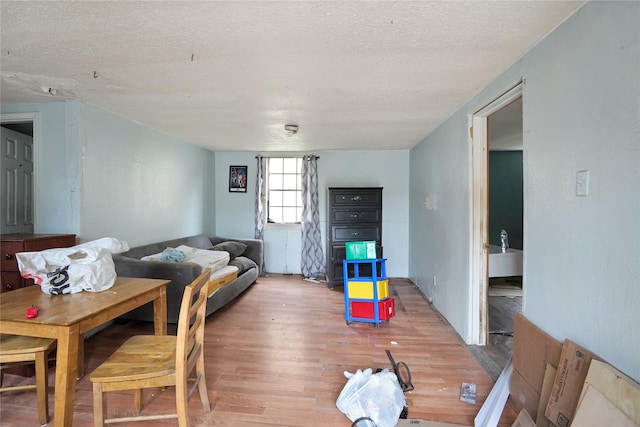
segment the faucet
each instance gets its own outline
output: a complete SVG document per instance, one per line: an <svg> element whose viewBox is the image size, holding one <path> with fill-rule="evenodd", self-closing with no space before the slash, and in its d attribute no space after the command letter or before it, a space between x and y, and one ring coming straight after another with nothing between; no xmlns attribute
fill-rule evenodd
<svg viewBox="0 0 640 427"><path fill-rule="evenodd" d="M508 236L507 232L503 229L500 234L501 246L502 253L506 253L508 249L509 246L508 241Z"/></svg>

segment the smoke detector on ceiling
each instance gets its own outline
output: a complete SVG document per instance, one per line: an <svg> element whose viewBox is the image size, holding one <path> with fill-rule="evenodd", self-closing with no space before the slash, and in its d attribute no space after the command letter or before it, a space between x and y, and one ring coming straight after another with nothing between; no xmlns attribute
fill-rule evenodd
<svg viewBox="0 0 640 427"><path fill-rule="evenodd" d="M284 128L286 132L287 130L287 136L291 137L297 134L299 127L296 125L285 125Z"/></svg>

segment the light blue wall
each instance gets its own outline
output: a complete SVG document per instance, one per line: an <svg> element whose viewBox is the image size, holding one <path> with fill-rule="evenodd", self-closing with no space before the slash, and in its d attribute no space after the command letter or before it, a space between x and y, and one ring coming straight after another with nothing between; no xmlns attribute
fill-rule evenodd
<svg viewBox="0 0 640 427"><path fill-rule="evenodd" d="M42 104L2 105L2 113L27 112L39 112L39 138L36 147L36 233L76 233L80 242L107 236L119 238L134 246L160 240L213 231L214 225L210 204L213 199L213 153L179 139L148 129L121 117L77 101Z"/></svg>
<svg viewBox="0 0 640 427"><path fill-rule="evenodd" d="M84 127L83 199L81 212L82 222L82 237L89 240L104 236L114 236L128 241L131 246L202 233L205 228L205 203L212 188L212 183L208 182L207 163L212 153L179 139L143 127L123 118L84 104L81 121Z"/></svg>
<svg viewBox="0 0 640 427"><path fill-rule="evenodd" d="M391 277L407 277L408 269L407 241L409 230L408 203L409 187L407 170L409 166L409 151L405 150L390 151L330 151L317 153L320 157L318 164L321 231L324 240L326 236L326 187L353 186L383 187L383 234L382 238L385 256L389 259L387 263L387 274ZM216 233L225 236L253 237L255 187L256 153L238 152L216 153ZM265 231L265 263L267 272L300 274L301 233L299 225L283 225L267 224ZM247 194L228 193L228 174L230 165L248 165L249 171Z"/></svg>
<svg viewBox="0 0 640 427"><path fill-rule="evenodd" d="M215 156L215 201L214 205L216 210L215 227L216 234L225 237L254 238L254 224L256 165L256 152L217 152ZM229 169L230 165L242 165L248 167L247 193L229 193Z"/></svg>
<svg viewBox="0 0 640 427"><path fill-rule="evenodd" d="M524 78L524 315L559 340L570 339L592 351L636 379L640 380L640 327L637 317L640 304L640 105L640 30L640 2L589 2L411 151L411 193L417 196L410 199L411 242L410 277L433 299L436 306L463 337L468 335L469 287L470 184L469 179L470 151L468 144L467 118ZM576 171L590 170L590 196L575 196ZM437 211L426 211L422 202L427 193L437 193ZM437 288L431 284L433 273L438 275Z"/></svg>
<svg viewBox="0 0 640 427"><path fill-rule="evenodd" d="M467 116L457 112L446 124L438 128L424 141L411 151L410 166L410 198L409 277L435 305L461 336L465 337L467 317L469 313L469 259L468 250L470 243L469 212L469 148L467 142ZM427 209L427 198L434 208Z"/></svg>

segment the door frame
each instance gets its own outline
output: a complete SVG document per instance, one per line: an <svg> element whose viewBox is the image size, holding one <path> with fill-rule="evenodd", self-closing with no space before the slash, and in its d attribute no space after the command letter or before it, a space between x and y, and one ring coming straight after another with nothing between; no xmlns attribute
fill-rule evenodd
<svg viewBox="0 0 640 427"><path fill-rule="evenodd" d="M38 190L38 166L40 163L39 155L40 129L40 114L37 112L29 112L25 113L0 113L0 125L12 123L22 123L31 122L33 131L33 161L34 165L33 174L33 206L34 216L33 220L34 224L34 232L38 232L38 214L38 196L37 198Z"/></svg>
<svg viewBox="0 0 640 427"><path fill-rule="evenodd" d="M469 254L470 265L469 288L470 314L468 318L469 344L485 346L489 331L488 318L488 247L489 243L488 228L489 215L488 208L489 183L488 178L488 152L489 146L488 127L488 117L517 99L523 97L524 84L522 81L508 91L468 117L469 133L469 142L471 149L471 166L470 181L471 197L470 222L471 238Z"/></svg>

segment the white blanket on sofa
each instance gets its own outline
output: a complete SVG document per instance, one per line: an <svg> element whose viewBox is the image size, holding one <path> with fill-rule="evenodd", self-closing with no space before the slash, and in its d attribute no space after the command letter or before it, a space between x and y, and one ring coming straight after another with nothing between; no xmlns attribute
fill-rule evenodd
<svg viewBox="0 0 640 427"><path fill-rule="evenodd" d="M199 265L204 269L211 268L212 273L224 268L230 262L230 253L223 251L218 251L193 248L185 245L181 245L173 249L182 252L186 255L186 263L194 263ZM162 252L157 254L150 255L140 258L144 261L164 261Z"/></svg>

